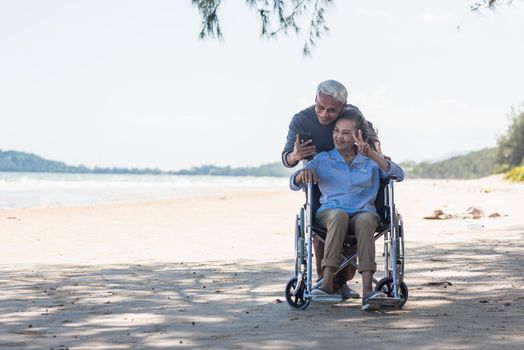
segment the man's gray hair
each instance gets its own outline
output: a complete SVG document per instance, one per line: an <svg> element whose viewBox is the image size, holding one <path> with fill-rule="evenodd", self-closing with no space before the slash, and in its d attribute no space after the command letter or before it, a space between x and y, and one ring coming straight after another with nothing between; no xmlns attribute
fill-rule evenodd
<svg viewBox="0 0 524 350"><path fill-rule="evenodd" d="M316 97L321 93L325 95L331 96L337 100L343 103L347 102L348 93L346 88L342 84L337 81L333 80L329 80L322 82L318 85L317 90Z"/></svg>

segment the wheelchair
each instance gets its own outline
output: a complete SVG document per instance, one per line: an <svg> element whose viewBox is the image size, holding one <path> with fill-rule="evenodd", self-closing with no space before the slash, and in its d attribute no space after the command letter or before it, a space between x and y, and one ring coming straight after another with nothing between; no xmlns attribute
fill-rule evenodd
<svg viewBox="0 0 524 350"><path fill-rule="evenodd" d="M384 276L379 281L374 277L379 274L378 270L374 275L373 282L375 290L383 292L388 296L377 301L381 308L402 308L408 300L408 289L404 281L405 250L404 243L404 228L402 217L396 210L394 200L394 187L395 177L390 177L385 179L381 179L378 193L375 202L375 206L380 217L380 223L374 235L374 241L384 236L384 243L382 256L384 257ZM312 235L317 235L320 241L324 242L327 232L325 228L316 226L314 220L314 207L319 205L314 199L314 186L309 182L306 187L306 202L300 209L295 221L295 258L294 275L287 283L285 289L285 300L290 308L305 310L316 297L310 293L313 289L321 285L323 279L313 282L312 245ZM345 268L351 264L358 269L357 261L357 252L346 254L344 249L341 255L341 263L339 268L335 273L335 278ZM348 231L344 244L344 248L354 248L357 243L353 233ZM335 295L327 301L338 302L343 301L341 296ZM325 295L317 300L326 301Z"/></svg>

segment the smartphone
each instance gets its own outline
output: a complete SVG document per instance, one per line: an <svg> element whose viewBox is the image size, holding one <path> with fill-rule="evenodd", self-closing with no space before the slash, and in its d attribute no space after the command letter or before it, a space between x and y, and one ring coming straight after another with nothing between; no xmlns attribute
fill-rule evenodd
<svg viewBox="0 0 524 350"><path fill-rule="evenodd" d="M312 136L311 133L300 133L299 136L299 140L300 144L302 144L310 140L312 140ZM307 160L311 160L314 156L315 155L312 155L306 158ZM311 143L307 146L313 146L313 143Z"/></svg>
<svg viewBox="0 0 524 350"><path fill-rule="evenodd" d="M299 140L300 144L302 144L312 139L312 135L309 133L300 133L299 136Z"/></svg>

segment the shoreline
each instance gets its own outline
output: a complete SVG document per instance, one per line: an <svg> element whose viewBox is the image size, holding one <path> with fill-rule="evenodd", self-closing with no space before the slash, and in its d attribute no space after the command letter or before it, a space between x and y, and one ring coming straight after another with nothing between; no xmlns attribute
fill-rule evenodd
<svg viewBox="0 0 524 350"><path fill-rule="evenodd" d="M524 299L524 224L521 219L521 209L524 205L524 186L507 183L499 178L487 178L477 181L411 180L395 185L396 202L406 227L406 281L410 296L404 309L373 313L361 312L359 299L337 304L314 303L305 311L290 310L283 300L283 289L293 270L293 220L304 199L302 193L281 189L270 191L253 190L186 198L85 206L2 210L0 214L0 309L0 347L8 349L102 349L135 348L157 349L187 347L227 349L236 348L286 349L345 348L349 344L360 347L396 350L411 348L438 349L513 349L524 343L524 325L520 322ZM438 207L448 213L459 213L474 205L484 210L485 215L479 219L423 220ZM381 243L377 243L377 265L382 268ZM358 275L349 285L360 292L361 283ZM486 215L495 210L506 216L491 219Z"/></svg>

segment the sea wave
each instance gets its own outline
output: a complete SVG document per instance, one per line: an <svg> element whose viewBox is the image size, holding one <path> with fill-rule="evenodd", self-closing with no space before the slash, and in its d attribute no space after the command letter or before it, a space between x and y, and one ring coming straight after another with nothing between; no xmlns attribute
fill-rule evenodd
<svg viewBox="0 0 524 350"><path fill-rule="evenodd" d="M287 187L287 179L271 177L237 177L215 176L161 175L85 174L51 173L18 173L0 172L0 208L36 207L47 206L88 204L106 202L141 200L172 198L183 196L200 195L212 192L237 191L249 189L279 189Z"/></svg>

